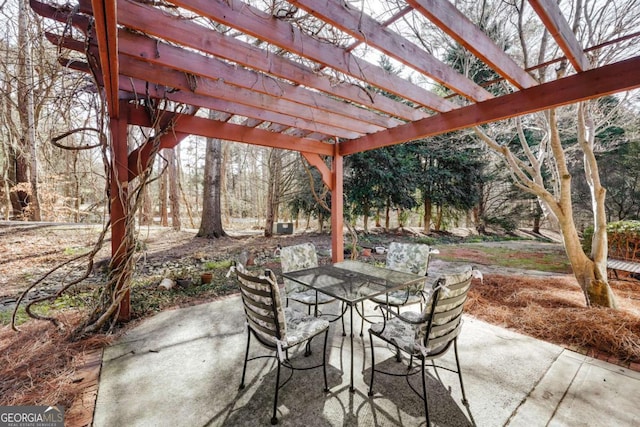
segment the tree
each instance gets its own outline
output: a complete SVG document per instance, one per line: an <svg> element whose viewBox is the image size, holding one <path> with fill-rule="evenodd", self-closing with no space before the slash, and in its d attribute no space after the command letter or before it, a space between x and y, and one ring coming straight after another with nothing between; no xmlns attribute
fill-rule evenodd
<svg viewBox="0 0 640 427"><path fill-rule="evenodd" d="M31 52L31 40L29 35L28 8L27 2L20 1L18 5L17 66L16 72L17 90L16 104L19 118L19 133L17 146L12 149L10 155L14 164L14 179L15 184L11 200L15 216L37 220L41 219L40 207L38 193L38 167L36 143L36 125L33 70Z"/></svg>
<svg viewBox="0 0 640 427"><path fill-rule="evenodd" d="M345 185L348 199L353 206L353 212L357 214L369 215L372 209L385 209L385 228L390 229L390 209L396 209L400 211L412 209L417 205L415 198L416 184L416 177L419 170L419 161L415 147L411 144L403 144L360 153L349 156L346 161L347 176L345 180Z"/></svg>
<svg viewBox="0 0 640 427"><path fill-rule="evenodd" d="M476 129L477 136L506 163L517 186L537 197L545 214L557 221L563 238L565 248L576 278L583 291L587 305L615 307L616 303L607 280L607 245L605 203L606 191L600 178L599 166L595 154L596 135L610 125L598 109L597 100L566 108L548 110L544 114L519 118L513 122L521 150L520 156L508 146L498 142L496 136L489 136L496 131L497 124ZM608 39L620 32L629 31L640 22L639 13L621 14L619 10L630 11L617 2L600 4L586 0L578 2L573 10L573 29L576 34L582 34L585 40L591 43L598 42L597 37ZM584 253L574 217L572 193L572 176L568 166L571 153L578 149L584 160L584 175L590 191L591 211L594 230L591 254ZM526 53L531 50L530 41L534 39L533 34L529 33L525 36L524 19L526 2L519 5L519 31L522 50L525 54L524 63L528 64ZM524 134L524 128L529 126L543 129L543 139L537 145L530 145ZM540 39L539 59L543 59L548 53L548 34L546 30ZM567 144L567 138L562 138L569 125L573 127L576 144ZM562 77L567 69L567 61L563 60L555 70L557 77ZM540 80L545 80L549 68L543 67L538 73ZM596 63L600 58L594 52L590 59ZM605 50L600 55L612 54L611 50ZM545 169L550 173L545 177Z"/></svg>
<svg viewBox="0 0 640 427"><path fill-rule="evenodd" d="M597 101L599 109L610 112L612 126L605 128L596 135L595 141L596 158L600 167L600 172L603 185L607 190L605 207L607 222L640 218L640 170L636 167L640 161L640 140L637 134L637 130L640 126L640 121L636 112L625 107L615 97L605 97ZM582 175L577 175L578 170L583 167L582 161L575 161L570 172L576 177L575 185L577 192L574 205L582 212L591 210L591 200L587 183Z"/></svg>
<svg viewBox="0 0 640 427"><path fill-rule="evenodd" d="M281 193L281 185L283 170L283 165L282 158L283 154L282 150L276 149L270 149L268 162L269 168L267 196L267 209L265 221L265 228L264 233L265 237L271 237L273 233L274 222L277 221L278 211L280 205Z"/></svg>
<svg viewBox="0 0 640 427"><path fill-rule="evenodd" d="M464 212L473 208L479 201L480 184L482 180L481 171L482 163L469 141L460 133L454 133L419 141L416 146L420 161L420 173L416 174L417 180L417 187L421 193L424 210L424 232L429 233L432 216L432 206L437 206L436 225L436 231L441 229L443 211L447 208Z"/></svg>
<svg viewBox="0 0 640 427"><path fill-rule="evenodd" d="M222 226L221 197L221 170L222 144L221 139L207 138L205 160L205 168L203 190L203 207L201 223L197 236L209 238L219 238L227 235Z"/></svg>
<svg viewBox="0 0 640 427"><path fill-rule="evenodd" d="M180 176L178 168L179 161L177 153L178 147L173 147L175 148L165 150L168 164L167 168L169 189L169 201L171 216L171 225L174 230L181 230L180 200L179 191L179 178Z"/></svg>
<svg viewBox="0 0 640 427"><path fill-rule="evenodd" d="M301 212L306 216L306 227L309 228L310 218L314 217L318 219L318 232L322 233L325 219L330 215L331 197L327 187L323 183L320 173L316 168L306 165L305 161L298 156L295 166L293 179L295 183L292 187L294 188L287 203L293 215L297 218Z"/></svg>

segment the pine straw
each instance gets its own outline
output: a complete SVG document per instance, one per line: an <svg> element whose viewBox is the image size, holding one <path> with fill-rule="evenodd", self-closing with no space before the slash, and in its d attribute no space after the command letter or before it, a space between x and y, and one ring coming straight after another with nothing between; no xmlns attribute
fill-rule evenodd
<svg viewBox="0 0 640 427"><path fill-rule="evenodd" d="M71 332L81 318L78 313L67 313L63 321L67 326L66 331L60 331L48 322L31 321L21 326L18 334L7 326L0 327L0 396L0 406L29 405L61 405L68 409L82 389L73 386L78 361L86 352L102 348L112 341L111 336L95 335L79 341L72 341Z"/></svg>
<svg viewBox="0 0 640 427"><path fill-rule="evenodd" d="M622 362L640 362L640 282L610 281L619 306L618 310L602 308L586 308L582 292L574 279L570 277L530 277L486 275L483 283L476 281L470 292L465 311L473 316L493 324L509 328L545 341L561 345L589 354L605 354Z"/></svg>

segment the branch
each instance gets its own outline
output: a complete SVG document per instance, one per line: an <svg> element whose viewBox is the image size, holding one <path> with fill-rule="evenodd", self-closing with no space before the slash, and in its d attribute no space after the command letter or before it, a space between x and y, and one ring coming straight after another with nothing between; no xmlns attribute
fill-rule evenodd
<svg viewBox="0 0 640 427"><path fill-rule="evenodd" d="M103 132L99 129L90 127L81 127L66 132L50 139L50 143L55 146L62 149L69 150L83 150L96 148L101 146L106 143L106 137ZM82 132L85 131L92 131L98 133L100 140L99 144L79 146L77 147L67 146L57 143L61 140L78 132Z"/></svg>

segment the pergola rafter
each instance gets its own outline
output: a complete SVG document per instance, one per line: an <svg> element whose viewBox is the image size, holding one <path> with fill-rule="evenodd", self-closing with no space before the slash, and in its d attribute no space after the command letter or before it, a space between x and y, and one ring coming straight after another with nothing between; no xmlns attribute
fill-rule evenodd
<svg viewBox="0 0 640 427"><path fill-rule="evenodd" d="M141 173L155 148L171 148L191 134L301 152L309 163L320 170L324 182L332 191L332 248L334 260L342 259L343 156L585 100L640 87L640 55L598 67L590 62L555 0L529 0L530 5L573 67L562 79L540 83L448 0L407 0L380 20L339 0L290 0L284 14L260 10L244 0L169 0L163 3L138 0L79 0L77 9L53 0L49 4L31 0L31 8L42 16L64 24L71 23L79 32L52 28L46 35L53 43L86 56L86 60L59 58L63 66L94 75L106 101L110 124L113 168L111 193L112 251L115 260L122 256L125 219L130 215L124 202L128 182ZM430 21L508 82L508 93L501 96L492 94L401 34L399 20L409 15ZM449 98L373 64L362 45L379 51L454 92ZM127 144L128 125L151 127L152 121L143 105L149 99L165 101L156 137L129 151ZM300 19L313 19L318 31L329 30L340 42L322 39L320 34L312 33L297 24ZM201 108L211 111L207 118L196 115Z"/></svg>
<svg viewBox="0 0 640 427"><path fill-rule="evenodd" d="M456 71L413 43L387 28L360 10L350 8L347 3L336 0L293 0L292 3L303 8L313 15L334 26L344 31L361 42L377 48L386 54L428 76L461 95L474 101L483 101L494 97L490 93Z"/></svg>

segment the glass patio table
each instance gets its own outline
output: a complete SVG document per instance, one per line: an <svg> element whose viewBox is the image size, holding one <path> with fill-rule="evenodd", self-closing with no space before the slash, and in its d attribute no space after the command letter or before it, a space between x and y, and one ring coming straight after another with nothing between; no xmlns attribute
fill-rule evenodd
<svg viewBox="0 0 640 427"><path fill-rule="evenodd" d="M350 391L354 392L353 381L353 307L364 300L412 285L427 280L425 276L402 272L374 266L375 265L354 261L345 261L337 263L301 270L283 273L283 277L301 284L309 288L333 297L343 302L349 306L351 327L350 336L351 354Z"/></svg>

